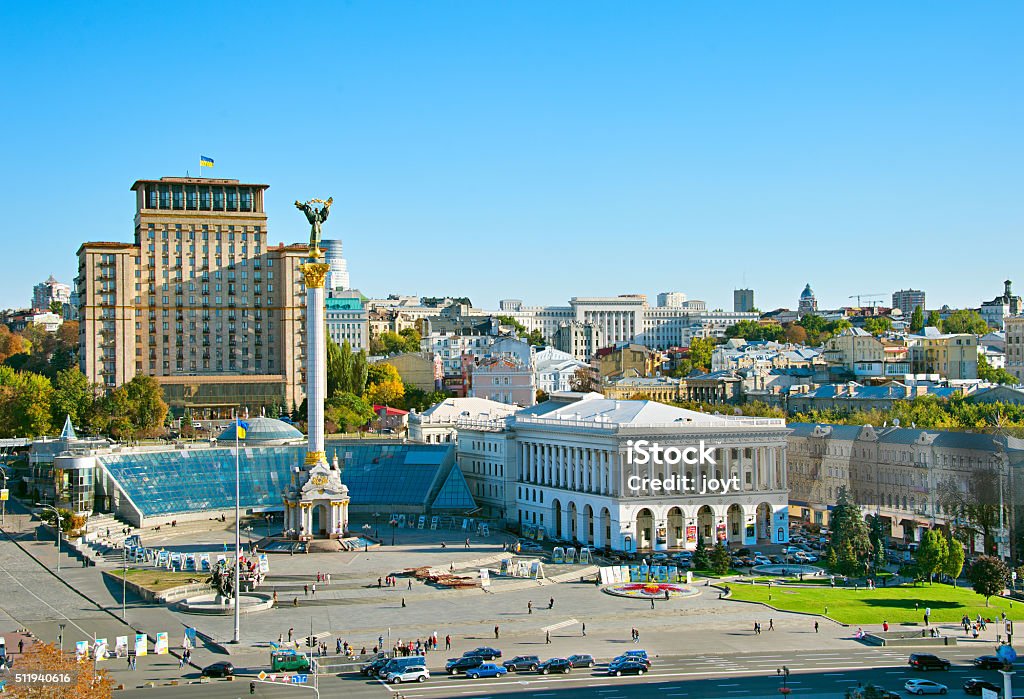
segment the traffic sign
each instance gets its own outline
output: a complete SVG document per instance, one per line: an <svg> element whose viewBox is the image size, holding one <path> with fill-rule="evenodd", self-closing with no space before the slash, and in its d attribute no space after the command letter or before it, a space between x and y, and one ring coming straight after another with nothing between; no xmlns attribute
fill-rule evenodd
<svg viewBox="0 0 1024 699"><path fill-rule="evenodd" d="M291 677L291 683L296 684L303 684L307 683L308 679L308 675L304 674L296 674Z"/></svg>
<svg viewBox="0 0 1024 699"><path fill-rule="evenodd" d="M267 679L267 674L265 671L261 671L258 675L259 680L263 681Z"/></svg>

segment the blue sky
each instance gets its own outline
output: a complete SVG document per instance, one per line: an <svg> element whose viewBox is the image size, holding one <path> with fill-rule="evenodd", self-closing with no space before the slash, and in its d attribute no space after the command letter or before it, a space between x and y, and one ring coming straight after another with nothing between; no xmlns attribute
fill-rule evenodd
<svg viewBox="0 0 1024 699"><path fill-rule="evenodd" d="M85 240L131 240L134 179L196 173L200 153L216 158L213 175L267 183L270 241L302 241L308 228L291 201L332 195L336 202L324 236L343 238L354 285L369 294L469 295L477 306L494 307L503 296L538 304L563 304L569 296L680 291L730 309L733 287L751 286L759 308L793 307L806 281L826 306L839 306L855 293L885 293L912 286L928 291L928 305L975 305L998 294L1008 276L1024 291L1019 241L1024 227L1022 101L1024 3L960 3L445 2L418 2L91 4L5 3L0 10L0 59L4 88L0 237L4 253L0 306L24 306L34 284L51 273L70 282L78 246Z"/></svg>

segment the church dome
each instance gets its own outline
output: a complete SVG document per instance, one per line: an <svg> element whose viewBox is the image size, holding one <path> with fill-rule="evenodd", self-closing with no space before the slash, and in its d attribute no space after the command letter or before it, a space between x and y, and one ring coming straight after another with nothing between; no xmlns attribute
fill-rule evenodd
<svg viewBox="0 0 1024 699"><path fill-rule="evenodd" d="M241 421L248 424L245 437L238 440L243 443L250 444L280 442L287 442L304 439L304 435L293 426L280 420L264 417L256 417ZM216 439L220 442L235 442L234 424L230 424Z"/></svg>
<svg viewBox="0 0 1024 699"><path fill-rule="evenodd" d="M814 294L811 288L809 282L805 287L800 296L801 300L802 299L814 298Z"/></svg>

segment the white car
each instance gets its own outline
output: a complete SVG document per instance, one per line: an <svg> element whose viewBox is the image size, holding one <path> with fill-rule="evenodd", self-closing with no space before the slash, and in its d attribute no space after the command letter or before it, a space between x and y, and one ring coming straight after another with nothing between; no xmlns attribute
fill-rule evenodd
<svg viewBox="0 0 1024 699"><path fill-rule="evenodd" d="M905 684L905 689L908 693L920 695L927 694L937 694L944 695L948 693L948 688L944 685L930 680L920 679L910 679Z"/></svg>
<svg viewBox="0 0 1024 699"><path fill-rule="evenodd" d="M388 674L386 680L388 683L395 684L406 682L423 682L430 678L429 671L423 666L412 666L402 670L394 672Z"/></svg>

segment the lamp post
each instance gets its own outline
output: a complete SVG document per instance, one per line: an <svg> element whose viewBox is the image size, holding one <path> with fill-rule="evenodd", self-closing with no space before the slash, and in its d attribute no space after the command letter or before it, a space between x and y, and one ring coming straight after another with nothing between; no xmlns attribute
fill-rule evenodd
<svg viewBox="0 0 1024 699"><path fill-rule="evenodd" d="M54 506L36 503L36 506L42 508L54 511L56 519L56 532L57 558L56 569L58 576L60 573L60 550L61 528L62 519L58 509Z"/></svg>
<svg viewBox="0 0 1024 699"><path fill-rule="evenodd" d="M8 494L7 483L8 485L8 476L4 467L0 467L0 475L3 479L3 487L1 492L0 490L0 525L5 524L5 518L6 502Z"/></svg>
<svg viewBox="0 0 1024 699"><path fill-rule="evenodd" d="M63 651L63 642L64 630L66 627L66 623L59 623L58 626L59 631L58 638L59 647L61 654Z"/></svg>
<svg viewBox="0 0 1024 699"><path fill-rule="evenodd" d="M395 534L398 523L397 518L392 518L389 523L392 527L392 538L391 545L395 547Z"/></svg>
<svg viewBox="0 0 1024 699"><path fill-rule="evenodd" d="M782 681L782 685L778 690L780 694L787 695L792 691L787 685L787 682L790 671L786 665L780 668L777 668L777 675L781 677Z"/></svg>
<svg viewBox="0 0 1024 699"><path fill-rule="evenodd" d="M373 513L374 529L374 537L379 538L379 532L377 528L377 523L378 519L381 515L377 512Z"/></svg>

